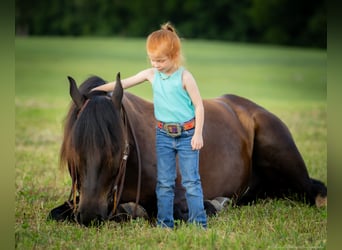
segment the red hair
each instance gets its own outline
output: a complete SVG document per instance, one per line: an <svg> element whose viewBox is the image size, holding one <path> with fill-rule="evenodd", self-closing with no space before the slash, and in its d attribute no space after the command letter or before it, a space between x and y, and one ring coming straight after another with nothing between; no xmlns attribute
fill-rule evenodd
<svg viewBox="0 0 342 250"><path fill-rule="evenodd" d="M181 44L180 39L174 27L168 22L161 26L161 29L153 32L149 35L147 39L146 46L147 53L158 57L162 57L166 56L174 62L178 66L180 66L182 62Z"/></svg>

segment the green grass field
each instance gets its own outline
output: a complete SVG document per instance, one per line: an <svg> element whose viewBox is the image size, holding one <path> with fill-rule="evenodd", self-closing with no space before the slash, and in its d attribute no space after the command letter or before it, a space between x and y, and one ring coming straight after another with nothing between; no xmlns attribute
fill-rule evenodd
<svg viewBox="0 0 342 250"><path fill-rule="evenodd" d="M146 221L138 220L122 224L108 223L99 228L85 228L74 224L45 221L49 211L66 200L70 190L70 179L67 172L59 169L58 157L62 136L62 123L70 103L67 76L72 76L79 84L90 75L98 75L107 80L113 80L117 72L121 72L122 77L127 77L149 66L145 51L145 39L101 38L16 38L16 92L15 105L16 109L15 190L15 245L17 249L272 249L307 248L316 249L327 248L327 208L319 209L289 200L274 200L260 201L257 205L238 208L230 207L216 217L209 218L209 228L206 232L183 223L177 230L170 232L150 226ZM186 66L195 76L203 98L209 98L228 93L237 94L251 99L279 116L288 126L307 164L310 175L327 183L327 175L326 72L326 51L283 47L189 40L183 41ZM150 84L143 84L134 88L127 90L147 99L152 99Z"/></svg>

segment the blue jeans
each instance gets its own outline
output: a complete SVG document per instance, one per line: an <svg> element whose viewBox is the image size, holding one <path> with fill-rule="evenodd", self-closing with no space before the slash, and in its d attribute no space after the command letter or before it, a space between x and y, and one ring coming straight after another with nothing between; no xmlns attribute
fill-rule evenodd
<svg viewBox="0 0 342 250"><path fill-rule="evenodd" d="M199 171L199 150L192 150L191 141L194 133L194 129L183 131L179 137L171 137L163 130L159 128L156 128L156 142L157 164L157 181L156 190L158 211L157 218L157 225L163 227L167 227L174 228L173 206L174 204L174 193L176 174L176 155L178 155L178 161L182 178L182 184L186 191L186 197L189 213L189 217L188 222L197 224L205 228L207 227L207 220L203 202L203 195Z"/></svg>

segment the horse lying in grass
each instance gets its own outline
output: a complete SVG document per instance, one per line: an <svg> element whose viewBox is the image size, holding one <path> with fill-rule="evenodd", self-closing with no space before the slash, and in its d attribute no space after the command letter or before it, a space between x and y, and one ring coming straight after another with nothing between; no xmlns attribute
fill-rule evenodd
<svg viewBox="0 0 342 250"><path fill-rule="evenodd" d="M61 162L67 165L72 181L72 190L68 202L50 211L49 218L57 220L71 219L88 226L93 222L116 219L123 213L132 217L140 216L150 218L156 216L156 197L155 193L156 177L155 134L156 121L154 117L153 104L134 95L123 91L118 73L116 87L111 95L100 91L89 92L93 88L106 82L98 77L90 77L78 89L74 80L69 76L72 103L64 125L64 137L61 149ZM203 131L204 145L200 153L200 172L206 209L208 216L220 209L214 204L223 203L228 199L216 197L227 197L236 205L248 204L258 199L269 197L283 197L290 196L313 205L319 206L327 200L327 189L323 182L310 178L305 164L286 125L273 114L249 100L233 95L225 95L214 99L204 100L205 118ZM179 173L176 180L174 212L176 219L187 220L187 208L184 189L181 185Z"/></svg>

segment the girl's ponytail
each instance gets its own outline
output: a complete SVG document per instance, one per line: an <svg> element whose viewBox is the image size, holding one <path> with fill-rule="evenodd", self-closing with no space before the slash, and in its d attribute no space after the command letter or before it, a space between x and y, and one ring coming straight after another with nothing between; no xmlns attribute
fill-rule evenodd
<svg viewBox="0 0 342 250"><path fill-rule="evenodd" d="M177 33L175 29L170 22L168 22L162 25L161 26L162 31L163 30L167 30L173 32L173 33Z"/></svg>

